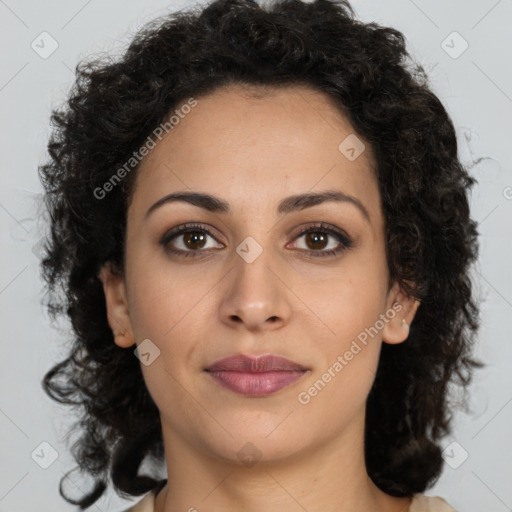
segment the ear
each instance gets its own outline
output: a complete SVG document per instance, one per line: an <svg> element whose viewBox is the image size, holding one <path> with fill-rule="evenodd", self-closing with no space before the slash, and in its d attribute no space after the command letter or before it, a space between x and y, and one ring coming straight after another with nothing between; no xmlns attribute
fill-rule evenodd
<svg viewBox="0 0 512 512"><path fill-rule="evenodd" d="M131 346L135 343L129 311L124 280L123 276L116 272L112 271L111 265L107 262L102 268L98 276L102 283L106 301L107 313L108 321L114 335L116 344L123 348L127 348Z"/></svg>
<svg viewBox="0 0 512 512"><path fill-rule="evenodd" d="M390 344L397 344L406 340L409 335L409 329L420 303L417 299L407 294L400 288L399 283L395 281L388 295L387 306L386 312L393 311L395 312L394 316L390 316L383 329L382 334L383 341Z"/></svg>

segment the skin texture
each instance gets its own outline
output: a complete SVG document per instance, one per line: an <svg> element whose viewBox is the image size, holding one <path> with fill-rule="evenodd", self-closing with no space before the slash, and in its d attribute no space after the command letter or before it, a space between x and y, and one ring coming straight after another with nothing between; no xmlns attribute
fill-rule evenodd
<svg viewBox="0 0 512 512"><path fill-rule="evenodd" d="M337 147L354 130L326 95L305 87L283 87L254 99L245 88L231 86L197 99L198 105L167 134L141 163L128 211L125 276L116 276L105 266L102 273L109 320L119 346L129 348L148 338L160 349L160 356L149 366L141 365L145 382L160 411L169 484L157 495L155 512L195 509L203 511L290 511L294 510L355 512L361 510L406 511L411 499L391 497L378 489L366 474L364 455L365 403L375 375L382 343L403 343L419 303L388 282L383 215L370 145L355 161L349 161ZM267 397L244 397L220 386L203 369L219 359L238 353L255 355L275 353L311 369L299 381ZM296 399L326 372L361 333L396 304L402 308L306 406ZM159 241L172 228L189 222L201 224L211 232L193 258L167 253ZM277 213L277 204L287 196L335 189L358 199L368 211L369 220L350 202L329 202L284 214ZM229 201L231 213L212 213L184 202L167 203L145 216L148 209L163 196L176 191L200 191ZM332 234L324 244L315 245L298 231L322 222L345 232L354 244L334 256L321 257L321 253L341 245ZM250 264L240 257L235 249L250 235L264 251ZM261 457L254 466L244 465L237 454L247 442L253 444ZM186 235L181 234L167 245L186 251Z"/></svg>

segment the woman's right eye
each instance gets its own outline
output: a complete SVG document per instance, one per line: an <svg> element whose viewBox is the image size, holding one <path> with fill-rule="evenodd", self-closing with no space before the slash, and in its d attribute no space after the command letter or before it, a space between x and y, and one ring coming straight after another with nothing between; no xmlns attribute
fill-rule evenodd
<svg viewBox="0 0 512 512"><path fill-rule="evenodd" d="M207 244L208 237L216 241L215 237L202 225L193 224L191 225L185 225L175 229L165 234L159 242L164 247L167 252L187 257L194 257L204 250L211 249L222 248L224 245L215 246L215 243Z"/></svg>

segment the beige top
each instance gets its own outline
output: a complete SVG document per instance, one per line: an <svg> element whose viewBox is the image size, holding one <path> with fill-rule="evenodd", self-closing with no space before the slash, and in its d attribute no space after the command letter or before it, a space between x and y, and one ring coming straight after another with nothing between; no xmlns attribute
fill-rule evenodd
<svg viewBox="0 0 512 512"><path fill-rule="evenodd" d="M447 504L445 500L439 497L428 497L421 495L415 495L408 512L458 512L453 508ZM155 491L151 491L140 501L123 512L154 512L154 508L156 492Z"/></svg>

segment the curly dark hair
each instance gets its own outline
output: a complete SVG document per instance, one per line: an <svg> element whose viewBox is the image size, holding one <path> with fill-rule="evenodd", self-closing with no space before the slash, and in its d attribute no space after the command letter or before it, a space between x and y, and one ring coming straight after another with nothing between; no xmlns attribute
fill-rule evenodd
<svg viewBox="0 0 512 512"><path fill-rule="evenodd" d="M105 492L110 477L117 493L124 498L145 494L163 482L157 477L137 474L144 460L162 461L164 454L159 412L146 387L137 357L116 345L107 318L105 297L98 273L106 261L122 276L124 265L126 216L137 168L100 200L94 195L185 98L199 97L228 84L267 87L301 84L327 94L371 147L378 165L376 170L386 227L386 248L391 281L397 280L405 292L421 301L406 344L383 345L376 377L366 405L365 453L368 474L379 488L390 495L411 497L433 485L443 469L439 440L451 430L451 382L466 390L478 363L470 354L480 322L477 301L473 296L470 269L478 254L477 225L470 217L468 191L476 181L458 159L456 134L451 119L437 96L430 90L426 72L407 52L403 35L397 30L359 21L345 0L280 0L262 7L252 0L216 0L204 7L195 6L155 20L137 33L125 53L116 60L99 58L77 64L77 77L64 107L52 111L53 132L48 145L50 159L38 168L51 221L41 268L47 287L46 304L53 319L63 316L70 319L72 344L68 357L48 371L41 382L49 397L79 409L82 418L75 424L83 435L71 448L80 469L94 477L95 487L79 501L64 495L60 481L60 495L85 510Z"/></svg>

